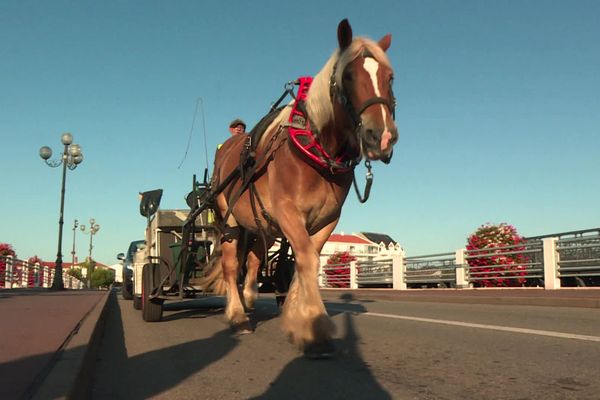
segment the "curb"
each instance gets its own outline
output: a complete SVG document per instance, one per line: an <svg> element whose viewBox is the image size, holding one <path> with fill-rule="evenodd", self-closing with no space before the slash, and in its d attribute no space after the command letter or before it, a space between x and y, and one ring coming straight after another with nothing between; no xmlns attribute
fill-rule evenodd
<svg viewBox="0 0 600 400"><path fill-rule="evenodd" d="M79 322L63 345L58 351L50 370L35 392L30 398L34 400L61 399L85 399L90 388L97 352L100 344L104 329L109 299L116 294L110 289Z"/></svg>

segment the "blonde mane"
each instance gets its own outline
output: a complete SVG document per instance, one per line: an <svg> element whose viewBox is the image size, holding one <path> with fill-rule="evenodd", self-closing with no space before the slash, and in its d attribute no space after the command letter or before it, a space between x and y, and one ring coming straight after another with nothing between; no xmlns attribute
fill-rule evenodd
<svg viewBox="0 0 600 400"><path fill-rule="evenodd" d="M330 96L330 78L332 74L334 66L337 63L334 79L339 88L343 90L342 81L342 75L344 70L347 65L359 56L366 50L381 64L391 68L388 58L384 51L377 43L370 39L362 37L357 37L352 42L348 48L340 54L340 49L336 50L321 70L315 77L308 93L308 98L306 104L308 114L318 130L321 130L333 117L333 107Z"/></svg>
<svg viewBox="0 0 600 400"><path fill-rule="evenodd" d="M319 132L333 117L333 107L330 96L330 78L332 74L334 66L337 62L336 73L334 78L337 85L342 89L342 75L346 66L365 51L369 52L378 62L387 67L391 68L389 60L385 52L377 43L370 39L362 37L356 37L348 47L342 54L337 48L323 67L314 78L308 93L306 105L311 121ZM268 127L266 131L275 132L277 127L285 124L289 117L294 100L292 100L279 114ZM261 143L265 143L267 135L264 135L261 139Z"/></svg>

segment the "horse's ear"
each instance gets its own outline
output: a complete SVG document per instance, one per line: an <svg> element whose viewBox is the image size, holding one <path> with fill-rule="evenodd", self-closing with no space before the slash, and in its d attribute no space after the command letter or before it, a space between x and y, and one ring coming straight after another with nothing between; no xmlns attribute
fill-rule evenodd
<svg viewBox="0 0 600 400"><path fill-rule="evenodd" d="M378 43L381 48L385 51L387 51L391 44L391 34L388 34L381 38Z"/></svg>
<svg viewBox="0 0 600 400"><path fill-rule="evenodd" d="M352 29L347 19L344 19L339 23L337 32L340 51L344 51L352 42Z"/></svg>

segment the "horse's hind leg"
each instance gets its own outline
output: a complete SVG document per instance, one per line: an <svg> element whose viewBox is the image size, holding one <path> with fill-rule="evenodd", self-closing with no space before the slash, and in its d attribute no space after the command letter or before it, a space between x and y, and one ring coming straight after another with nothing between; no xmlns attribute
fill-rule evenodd
<svg viewBox="0 0 600 400"><path fill-rule="evenodd" d="M259 237L252 245L247 255L247 271L243 289L244 303L247 309L253 309L258 296L258 272L262 262L266 257L265 250L270 248L273 244L273 240L267 239L266 248L262 241Z"/></svg>
<svg viewBox="0 0 600 400"><path fill-rule="evenodd" d="M248 333L252 331L248 316L245 313L241 300L237 284L238 274L240 264L238 247L240 243L242 229L232 215L229 215L222 232L221 243L221 266L227 294L227 303L225 312L225 316L227 320L234 329L241 333ZM222 217L227 214L228 206L225 197L222 193L216 199L219 212Z"/></svg>
<svg viewBox="0 0 600 400"><path fill-rule="evenodd" d="M227 292L227 304L225 312L226 318L232 327L240 333L248 333L252 331L248 316L246 314L240 298L237 282L239 266L238 253L237 249L239 238L232 238L222 243L222 260L223 278L226 284Z"/></svg>
<svg viewBox="0 0 600 400"><path fill-rule="evenodd" d="M259 268L264 257L264 247L263 242L258 238L253 244L247 255L247 261L246 263L247 271L244 283L243 290L244 304L248 310L252 310L258 297L258 286L257 277Z"/></svg>

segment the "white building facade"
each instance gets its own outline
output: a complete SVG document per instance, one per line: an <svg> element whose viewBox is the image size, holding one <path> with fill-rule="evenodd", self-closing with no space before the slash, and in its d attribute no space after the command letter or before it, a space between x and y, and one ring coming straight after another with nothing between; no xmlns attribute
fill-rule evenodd
<svg viewBox="0 0 600 400"><path fill-rule="evenodd" d="M342 252L348 252L360 261L366 261L397 254L402 254L403 250L400 245L387 235L383 234L370 233L366 233L338 234L332 234L322 249L320 256L321 265L325 265L330 257L335 253Z"/></svg>

